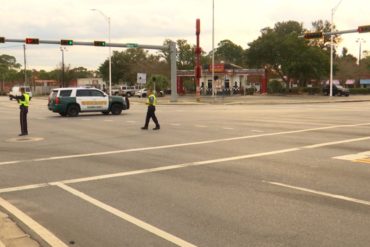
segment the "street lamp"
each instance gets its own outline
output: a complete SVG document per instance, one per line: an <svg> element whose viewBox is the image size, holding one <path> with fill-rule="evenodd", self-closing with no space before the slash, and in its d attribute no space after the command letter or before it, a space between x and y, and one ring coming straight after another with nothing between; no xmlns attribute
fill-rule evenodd
<svg viewBox="0 0 370 247"><path fill-rule="evenodd" d="M334 96L333 95L333 44L334 38L333 34L331 34L331 38L330 47L331 45L330 54L330 97ZM340 0L336 6L331 10L331 33L333 33L333 21L335 12L343 0Z"/></svg>
<svg viewBox="0 0 370 247"><path fill-rule="evenodd" d="M355 41L358 43L359 43L359 56L358 63L360 67L361 56L362 52L362 43L364 43L367 41L363 40L365 39L359 38Z"/></svg>
<svg viewBox="0 0 370 247"><path fill-rule="evenodd" d="M64 64L64 51L67 51L66 47L60 47L60 51L62 52L62 77L61 81L62 83L61 87L65 87L64 76L65 69Z"/></svg>
<svg viewBox="0 0 370 247"><path fill-rule="evenodd" d="M110 17L109 17L103 13L103 12L98 9L91 9L91 11L96 11L100 13L106 20L108 23L108 38L109 44L107 44L109 48L109 95L112 95L111 89L112 87L112 81L111 64L111 45L110 47L111 41L111 24Z"/></svg>

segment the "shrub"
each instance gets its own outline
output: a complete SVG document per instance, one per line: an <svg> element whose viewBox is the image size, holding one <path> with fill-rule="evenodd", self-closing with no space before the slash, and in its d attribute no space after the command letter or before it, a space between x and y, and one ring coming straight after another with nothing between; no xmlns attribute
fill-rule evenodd
<svg viewBox="0 0 370 247"><path fill-rule="evenodd" d="M349 91L350 89L350 94L370 94L370 88L350 88Z"/></svg>
<svg viewBox="0 0 370 247"><path fill-rule="evenodd" d="M320 87L311 87L307 88L303 88L303 92L306 93L310 94L308 95L320 94L322 90L321 89Z"/></svg>
<svg viewBox="0 0 370 247"><path fill-rule="evenodd" d="M274 94L286 92L286 90L284 90L282 86L280 81L276 80L273 80L268 82L268 93Z"/></svg>

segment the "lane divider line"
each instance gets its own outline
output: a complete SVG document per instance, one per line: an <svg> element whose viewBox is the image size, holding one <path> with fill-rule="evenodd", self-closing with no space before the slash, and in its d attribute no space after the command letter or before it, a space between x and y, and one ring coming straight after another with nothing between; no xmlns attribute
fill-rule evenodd
<svg viewBox="0 0 370 247"><path fill-rule="evenodd" d="M196 246L167 232L164 231L139 219L117 209L94 198L84 193L62 183L56 183L55 185L62 189L79 198L86 201L91 204L110 213L147 231L155 235L175 244L178 246L187 247L196 247Z"/></svg>
<svg viewBox="0 0 370 247"><path fill-rule="evenodd" d="M253 154L249 154L245 155L228 157L209 160L199 161L167 166L137 170L118 173L109 174L93 176L81 178L65 180L54 182L36 184L24 186L4 188L0 190L0 194L5 193L24 190L30 189L34 189L44 187L58 183L69 184L86 182L127 176L156 172L196 166L212 164L223 162L227 162L232 161L266 156L285 153L291 152L300 151L307 149L307 145L302 147L299 147L272 151ZM312 146L318 147L327 146L326 144L335 145L344 143L355 142L370 139L370 136L363 138L357 138L353 139L334 142L324 143Z"/></svg>
<svg viewBox="0 0 370 247"><path fill-rule="evenodd" d="M209 144L221 142L235 141L238 140L249 139L263 137L280 135L307 132L314 131L331 129L347 127L351 127L366 126L370 125L370 123L360 123L362 124L346 125L340 125L324 127L317 128L303 129L299 130L260 134L243 136L227 138L217 139L195 142L184 143L167 145L139 148L127 149L111 151L91 153L79 154L62 156L58 156L41 158L27 160L23 160L11 161L0 162L0 166L7 165L12 165L27 162L35 162L55 160L66 159L78 158L116 154L132 152L146 151L151 150L165 149L183 147L188 146Z"/></svg>
<svg viewBox="0 0 370 247"><path fill-rule="evenodd" d="M7 201L0 197L0 206L2 207L28 227L33 231L41 238L46 242L52 247L69 247L65 243L58 238L52 233L37 222L27 215L11 204Z"/></svg>
<svg viewBox="0 0 370 247"><path fill-rule="evenodd" d="M368 206L370 206L370 201L363 200L345 196L330 193L314 190L301 187L294 186L281 183L268 181L263 181L270 184L282 187L288 188L305 192L315 194L326 197L347 201L354 203L361 204Z"/></svg>

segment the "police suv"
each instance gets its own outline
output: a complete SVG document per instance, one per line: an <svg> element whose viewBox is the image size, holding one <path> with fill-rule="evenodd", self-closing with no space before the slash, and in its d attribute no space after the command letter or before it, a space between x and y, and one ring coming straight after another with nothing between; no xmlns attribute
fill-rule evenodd
<svg viewBox="0 0 370 247"><path fill-rule="evenodd" d="M124 98L121 96L109 96L102 91L94 88L68 88L57 88L52 90L49 96L48 101L48 110L59 113L61 116L65 116L76 117L81 112L101 112L107 116L110 112L114 115L120 115L122 111L129 109L129 103L128 98Z"/></svg>

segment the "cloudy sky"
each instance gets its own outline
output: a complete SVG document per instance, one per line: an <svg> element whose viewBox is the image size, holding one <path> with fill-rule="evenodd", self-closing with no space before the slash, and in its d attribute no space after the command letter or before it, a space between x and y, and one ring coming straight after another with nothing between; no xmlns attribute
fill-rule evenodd
<svg viewBox="0 0 370 247"><path fill-rule="evenodd" d="M153 45L161 45L165 39L186 39L190 44L195 44L195 18L201 18L201 47L208 53L212 47L212 0L31 0L1 0L0 11L0 36L10 39L23 39L27 37L34 37L43 40L50 40L71 39L78 41L108 40L108 24L104 17L96 11L91 11L92 8L98 9L111 18L111 40L115 43L135 43ZM261 29L267 27L273 27L275 23L290 20L301 22L305 28L310 29L312 21L319 20L331 20L331 11L341 0L312 0L308 1L298 0L215 0L215 44L224 39L229 39L244 48L248 48L248 43L258 38ZM339 30L346 30L355 29L361 25L370 25L370 0L342 0L334 16L334 22ZM65 63L74 67L81 66L91 69L95 69L108 57L108 48L95 47L74 46L66 48L65 57ZM27 68L51 70L60 65L61 61L61 53L59 45L27 45ZM370 33L359 34L354 33L342 35L343 41L339 48L347 47L350 53L357 57L359 52L359 43L355 41L363 38L362 49L370 51ZM8 54L16 57L23 66L23 47L21 43L6 43L0 45L0 54Z"/></svg>

